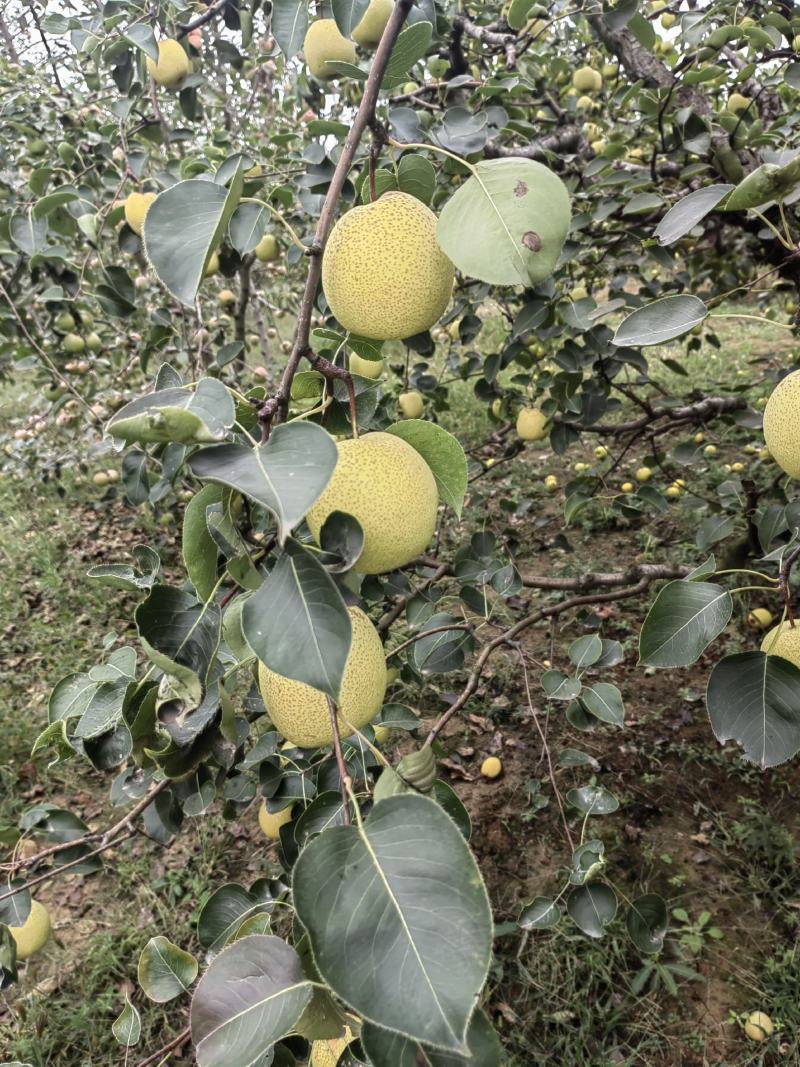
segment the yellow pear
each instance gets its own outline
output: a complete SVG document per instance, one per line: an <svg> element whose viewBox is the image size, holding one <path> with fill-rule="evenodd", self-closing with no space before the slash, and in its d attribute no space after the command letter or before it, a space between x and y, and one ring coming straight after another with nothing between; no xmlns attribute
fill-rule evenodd
<svg viewBox="0 0 800 1067"><path fill-rule="evenodd" d="M749 106L750 102L749 98L737 92L733 92L729 97L727 103L727 108L730 112L735 113L745 109Z"/></svg>
<svg viewBox="0 0 800 1067"><path fill-rule="evenodd" d="M763 416L763 431L766 445L773 458L790 477L800 480L800 371L795 371L781 380L768 399Z"/></svg>
<svg viewBox="0 0 800 1067"><path fill-rule="evenodd" d="M49 938L51 931L51 925L48 910L40 903L32 899L28 916L22 926L9 926L9 930L16 944L16 952L18 960L25 960L41 950Z"/></svg>
<svg viewBox="0 0 800 1067"><path fill-rule="evenodd" d="M747 623L749 627L755 630L762 630L770 626L774 618L772 612L765 608L755 608L747 614Z"/></svg>
<svg viewBox="0 0 800 1067"><path fill-rule="evenodd" d="M338 77L335 71L327 69L328 61L337 61L355 63L356 59L355 44L341 34L334 19L327 18L314 20L309 27L304 40L303 50L308 68L314 77L321 81L333 80Z"/></svg>
<svg viewBox="0 0 800 1067"><path fill-rule="evenodd" d="M266 802L263 802L259 810L259 824L262 831L267 837L273 840L278 840L280 836L280 827L291 821L292 815L293 805L272 813L267 810Z"/></svg>
<svg viewBox="0 0 800 1067"><path fill-rule="evenodd" d="M527 441L536 441L544 439L548 434L546 416L537 407L528 407L520 410L516 423L516 430L519 437Z"/></svg>
<svg viewBox="0 0 800 1067"><path fill-rule="evenodd" d="M272 234L265 234L261 239L254 249L254 253L257 259L262 262L271 262L277 259L280 251L276 237Z"/></svg>
<svg viewBox="0 0 800 1067"><path fill-rule="evenodd" d="M158 194L152 192L142 193L134 192L129 194L124 203L124 212L126 223L134 233L141 236L147 212Z"/></svg>
<svg viewBox="0 0 800 1067"><path fill-rule="evenodd" d="M323 256L322 273L323 288L332 312L344 328L359 336L380 340L405 338L428 330L441 316L450 300L454 276L453 265L440 249L436 235L437 217L426 205L407 193L390 191L373 203L351 209L338 221L331 234Z"/></svg>
<svg viewBox="0 0 800 1067"><path fill-rule="evenodd" d="M384 364L383 359L375 360L371 360L360 357L355 353L351 353L349 357L349 370L353 374L372 379L376 379L380 377L383 372Z"/></svg>
<svg viewBox="0 0 800 1067"><path fill-rule="evenodd" d="M214 251L209 259L203 274L203 277L209 277L215 274L219 270L220 264L218 253Z"/></svg>
<svg viewBox="0 0 800 1067"><path fill-rule="evenodd" d="M394 8L394 0L370 0L369 6L359 22L352 31L353 40L362 47L373 50L379 42Z"/></svg>
<svg viewBox="0 0 800 1067"><path fill-rule="evenodd" d="M766 1014L760 1011L754 1011L749 1015L744 1028L746 1036L752 1040L758 1042L766 1041L774 1033L774 1027L771 1018Z"/></svg>
<svg viewBox="0 0 800 1067"><path fill-rule="evenodd" d="M495 756L490 756L485 759L481 765L480 772L482 776L492 779L496 778L502 773L502 764L500 759Z"/></svg>
<svg viewBox="0 0 800 1067"><path fill-rule="evenodd" d="M572 87L580 93L584 93L597 92L602 88L603 80L601 73L589 66L583 66L574 72L572 78Z"/></svg>
<svg viewBox="0 0 800 1067"><path fill-rule="evenodd" d="M343 1052L352 1041L353 1037L349 1027L345 1027L344 1036L340 1038L315 1040L312 1044L309 1067L336 1067Z"/></svg>
<svg viewBox="0 0 800 1067"><path fill-rule="evenodd" d="M424 408L424 401L422 395L417 391L411 391L400 395L398 399L398 404L403 417L409 419L418 419L422 415Z"/></svg>
<svg viewBox="0 0 800 1067"><path fill-rule="evenodd" d="M191 71L191 61L179 42L173 39L163 39L158 46L159 56L157 65L150 57L146 60L148 72L158 84L169 88L173 88L180 84Z"/></svg>
<svg viewBox="0 0 800 1067"><path fill-rule="evenodd" d="M769 630L762 641L761 650L770 655L776 655L789 661L800 669L800 624L793 626L787 621Z"/></svg>
<svg viewBox="0 0 800 1067"><path fill-rule="evenodd" d="M322 495L305 517L316 540L330 512L338 510L354 516L363 528L364 548L355 565L355 571L366 574L385 573L405 565L426 549L437 525L438 493L430 467L414 448L395 434L376 432L338 442L338 461L332 477Z"/></svg>
<svg viewBox="0 0 800 1067"><path fill-rule="evenodd" d="M339 704L340 715L339 728L343 737L351 732L343 719L357 728L363 727L376 715L382 704L386 685L386 674L383 647L377 631L367 616L359 608L349 607L352 626L352 643L344 671ZM291 743L302 748L332 744L333 735L327 696L305 684L272 672L263 664L259 664L259 684L263 700L274 726Z"/></svg>

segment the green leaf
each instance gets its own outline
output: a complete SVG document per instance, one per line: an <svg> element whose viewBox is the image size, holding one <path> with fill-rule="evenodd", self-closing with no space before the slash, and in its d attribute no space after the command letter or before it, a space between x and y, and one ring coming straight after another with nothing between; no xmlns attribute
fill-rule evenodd
<svg viewBox="0 0 800 1067"><path fill-rule="evenodd" d="M639 640L640 663L658 667L682 667L695 662L702 652L722 631L729 622L732 611L732 602L729 592L714 583L676 580L669 583L660 590L644 621Z"/></svg>
<svg viewBox="0 0 800 1067"><path fill-rule="evenodd" d="M33 218L37 220L45 217L58 208L79 198L79 194L77 190L71 187L70 188L57 190L39 199L33 207Z"/></svg>
<svg viewBox="0 0 800 1067"><path fill-rule="evenodd" d="M149 659L171 679L170 692L174 698L181 700L196 708L202 700L209 671L214 660L220 637L220 611L216 604L202 603L193 595L181 589L160 585L154 587L146 600L137 607L134 617L141 642Z"/></svg>
<svg viewBox="0 0 800 1067"><path fill-rule="evenodd" d="M473 642L471 634L463 629L463 620L444 612L434 614L427 620L421 632L448 627L454 627L417 639L412 646L412 659L417 670L426 676L458 669L463 664L466 652L472 647Z"/></svg>
<svg viewBox="0 0 800 1067"><path fill-rule="evenodd" d="M358 25L369 6L370 0L331 0L331 11L341 34L345 37L349 37L353 28Z"/></svg>
<svg viewBox="0 0 800 1067"><path fill-rule="evenodd" d="M531 903L524 908L518 921L519 926L524 930L541 929L548 929L558 924L564 914L555 899L537 895Z"/></svg>
<svg viewBox="0 0 800 1067"><path fill-rule="evenodd" d="M125 30L120 31L122 36L156 63L158 63L159 55L159 48L152 28L148 23L134 23Z"/></svg>
<svg viewBox="0 0 800 1067"><path fill-rule="evenodd" d="M776 766L793 757L800 749L800 670L792 662L777 655L757 651L726 656L717 663L709 679L706 697L711 726L717 739L723 743L732 739L743 748L745 757L763 768Z"/></svg>
<svg viewBox="0 0 800 1067"><path fill-rule="evenodd" d="M381 89L392 89L404 81L410 68L428 52L433 32L432 23L425 21L419 21L404 28L399 35L393 47L382 81Z"/></svg>
<svg viewBox="0 0 800 1067"><path fill-rule="evenodd" d="M600 786L588 786L569 790L566 796L567 801L585 815L603 815L612 813L619 808L619 802L609 791Z"/></svg>
<svg viewBox="0 0 800 1067"><path fill-rule="evenodd" d="M442 210L436 234L441 248L462 273L492 284L528 286L540 282L553 273L569 230L571 209L569 195L561 179L540 162L518 158L483 160L476 164L472 175L453 195Z"/></svg>
<svg viewBox="0 0 800 1067"><path fill-rule="evenodd" d="M330 479L338 458L335 442L324 430L307 421L276 426L267 443L254 449L239 445L228 445L200 450L190 457L188 465L197 477L229 486L262 504L275 515L279 525L279 538L282 543L319 497Z"/></svg>
<svg viewBox="0 0 800 1067"><path fill-rule="evenodd" d="M203 179L190 179L177 183L160 194L150 206L145 219L143 237L146 256L162 284L185 306L193 307L208 256L220 245L240 198L243 179L239 168L229 187Z"/></svg>
<svg viewBox="0 0 800 1067"><path fill-rule="evenodd" d="M97 581L101 584L124 590L134 590L149 589L154 583L160 569L160 559L156 551L145 545L137 545L131 550L136 565L124 564L109 564L92 567L87 572L87 577Z"/></svg>
<svg viewBox="0 0 800 1067"><path fill-rule="evenodd" d="M467 1035L468 1056L461 1056L442 1051L409 1039L398 1033L382 1029L368 1022L364 1025L361 1035L362 1045L373 1067L475 1067L501 1067L503 1059L498 1038L485 1014L478 1009L473 1014Z"/></svg>
<svg viewBox="0 0 800 1067"><path fill-rule="evenodd" d="M239 205L231 218L228 228L229 238L234 248L242 255L253 250L264 235L269 216L265 209L257 204L245 203Z"/></svg>
<svg viewBox="0 0 800 1067"><path fill-rule="evenodd" d="M141 1020L139 1012L132 1004L126 993L124 1009L112 1024L112 1033L119 1044L128 1047L136 1046L141 1038Z"/></svg>
<svg viewBox="0 0 800 1067"><path fill-rule="evenodd" d="M432 163L424 156L414 153L407 153L401 158L398 168L398 188L402 191L414 196L424 203L430 204L436 188L436 173Z"/></svg>
<svg viewBox="0 0 800 1067"><path fill-rule="evenodd" d="M669 924L667 908L662 898L655 894L646 894L635 899L628 910L626 922L629 935L635 946L639 951L647 954L660 952L663 947L665 937Z"/></svg>
<svg viewBox="0 0 800 1067"><path fill-rule="evenodd" d="M611 888L601 883L594 883L577 888L570 896L567 905L567 912L582 932L593 938L599 938L603 936L606 927L614 918L617 908L616 896Z"/></svg>
<svg viewBox="0 0 800 1067"><path fill-rule="evenodd" d="M668 211L655 230L655 235L662 246L668 246L687 234L726 197L734 187L729 184L714 184L697 190L682 198Z"/></svg>
<svg viewBox="0 0 800 1067"><path fill-rule="evenodd" d="M570 646L568 653L570 659L577 669L584 670L599 660L603 651L603 644L601 638L594 633L577 638Z"/></svg>
<svg viewBox="0 0 800 1067"><path fill-rule="evenodd" d="M348 610L334 581L311 553L295 542L288 541L284 552L259 590L245 602L242 611L242 627L244 635L254 654L273 672L307 684L338 701L343 674L351 644L352 628Z"/></svg>
<svg viewBox="0 0 800 1067"><path fill-rule="evenodd" d="M624 707L621 693L614 684L599 682L588 688L581 690L580 699L585 709L597 719L621 727L624 723Z"/></svg>
<svg viewBox="0 0 800 1067"><path fill-rule="evenodd" d="M16 214L9 220L9 234L12 241L27 255L31 257L44 250L47 244L48 223L46 218L35 219L32 208L23 214Z"/></svg>
<svg viewBox="0 0 800 1067"><path fill-rule="evenodd" d="M276 40L281 51L287 60L292 59L302 48L309 21L307 0L273 0L270 21L270 28Z"/></svg>
<svg viewBox="0 0 800 1067"><path fill-rule="evenodd" d="M206 600L211 594L217 580L218 548L208 529L207 518L207 507L222 503L223 489L214 483L205 486L192 497L185 510L182 531L182 552L188 576L200 598Z"/></svg>
<svg viewBox="0 0 800 1067"><path fill-rule="evenodd" d="M636 310L626 317L619 326L612 340L612 344L619 346L642 347L659 344L680 336L704 321L708 314L708 310L704 302L694 295L675 295L664 297Z"/></svg>
<svg viewBox="0 0 800 1067"><path fill-rule="evenodd" d="M140 955L138 966L138 981L148 998L157 1003L165 1003L186 992L196 979L198 971L198 963L192 954L183 950L163 936L159 935L151 938Z"/></svg>
<svg viewBox="0 0 800 1067"><path fill-rule="evenodd" d="M452 508L460 519L468 482L467 461L463 448L455 437L436 424L423 420L403 420L388 427L386 431L400 437L414 448L431 468L441 500Z"/></svg>
<svg viewBox="0 0 800 1067"><path fill-rule="evenodd" d="M515 31L520 31L525 25L528 20L528 13L534 4L535 0L512 0L507 12L506 17L509 27Z"/></svg>
<svg viewBox="0 0 800 1067"><path fill-rule="evenodd" d="M236 941L214 958L200 981L192 1001L190 1020L198 1067L228 1067L257 1063L276 1042L291 1032L311 998L312 986L304 976L300 959L296 951L276 936L252 935Z"/></svg>
<svg viewBox="0 0 800 1067"><path fill-rule="evenodd" d="M116 412L106 425L106 433L127 442L156 443L174 442L183 444L216 442L224 438L235 420L235 409L232 396L222 383L212 378L204 378L199 381L195 390L183 387L165 389L136 398Z"/></svg>
<svg viewBox="0 0 800 1067"><path fill-rule="evenodd" d="M198 939L202 947L211 951L218 951L232 940L243 922L255 915L272 913L273 899L270 893L261 892L262 883L258 882L249 890L236 883L226 883L215 890L201 908L198 920Z"/></svg>
<svg viewBox="0 0 800 1067"><path fill-rule="evenodd" d="M294 868L293 887L297 916L307 931L319 973L338 996L369 1022L441 1048L464 1054L466 1034L475 1003L487 975L491 953L492 923L488 899L477 865L457 827L435 802L418 795L397 795L380 801L361 825L333 827L313 839L302 852Z"/></svg>

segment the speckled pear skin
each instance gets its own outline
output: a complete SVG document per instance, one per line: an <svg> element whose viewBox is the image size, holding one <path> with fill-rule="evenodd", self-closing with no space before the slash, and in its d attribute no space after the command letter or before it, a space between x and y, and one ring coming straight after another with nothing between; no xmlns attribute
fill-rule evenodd
<svg viewBox="0 0 800 1067"><path fill-rule="evenodd" d="M763 432L766 445L775 461L791 478L800 479L800 371L795 371L781 380L770 396L763 414Z"/></svg>
<svg viewBox="0 0 800 1067"><path fill-rule="evenodd" d="M364 549L353 569L364 574L386 573L407 564L427 547L436 527L438 503L438 491L430 467L413 447L394 434L377 432L338 442L338 462L328 486L305 518L316 540L329 513L338 510L353 515L360 523L364 532Z"/></svg>
<svg viewBox="0 0 800 1067"><path fill-rule="evenodd" d="M776 655L793 663L796 667L800 668L800 623L792 627L788 621L784 621L780 626L774 627L767 632L762 641L761 650L771 655ZM780 633L776 640L775 634L779 629Z"/></svg>
<svg viewBox="0 0 800 1067"><path fill-rule="evenodd" d="M339 706L340 711L339 726L342 737L351 733L343 718L359 729L370 721L381 708L386 687L386 674L384 650L377 631L365 613L356 607L349 607L352 626L352 643L344 671ZM303 749L331 744L333 739L329 709L326 696L321 692L305 684L272 672L263 664L259 664L259 684L263 700L275 728L291 743Z"/></svg>
<svg viewBox="0 0 800 1067"><path fill-rule="evenodd" d="M354 64L356 60L356 50L354 42L341 34L334 19L317 19L310 24L304 40L303 49L306 63L313 76L319 81L330 81L340 76L327 66L328 61L338 61Z"/></svg>
<svg viewBox="0 0 800 1067"><path fill-rule="evenodd" d="M437 217L425 204L405 192L390 191L373 203L353 208L340 218L331 233L323 255L322 282L326 298L335 317L343 327L356 335L378 340L402 339L427 330L437 322L450 302L454 277L454 266L440 248L436 237Z"/></svg>

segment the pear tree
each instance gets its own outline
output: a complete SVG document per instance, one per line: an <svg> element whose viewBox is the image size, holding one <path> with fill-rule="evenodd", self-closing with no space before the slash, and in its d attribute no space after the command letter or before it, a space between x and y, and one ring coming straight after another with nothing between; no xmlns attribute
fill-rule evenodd
<svg viewBox="0 0 800 1067"><path fill-rule="evenodd" d="M0 137L0 367L28 404L2 448L3 474L34 479L93 449L103 458L97 489L181 527L181 575L148 543L90 569L86 579L133 603L131 632L54 684L33 756L56 764L78 758L109 778L109 819L91 829L76 812L43 801L22 813L17 846L0 890L0 988L14 983L51 932L35 887L70 874L92 875L139 830L160 850L210 811L259 824L270 846L259 879L247 886L221 878L199 909L196 944L174 944L167 928L143 937L137 972L143 998L186 1005L186 1026L141 1062L150 1064L189 1042L200 1067L237 1064L501 1065L511 1053L487 999L495 925L467 810L443 771L461 723L501 658L520 676L563 825L566 865L517 914L519 938L568 923L592 939L621 919L635 953L657 967L669 926L666 902L651 886L623 895L596 820L617 820L620 803L594 758L577 746L551 754L545 715L559 713L576 734L625 728L625 695L611 678L626 652L597 615L577 638L565 625L600 606L645 598L638 644L640 667L676 672L708 655L708 745L729 742L763 772L800 751L800 642L796 641L794 565L799 557L797 376L771 365L761 406L752 383L718 394L695 389L680 360L719 343L720 320L743 318L795 335L799 284L797 112L800 18L778 3L748 21L736 5L540 4L436 4L431 0L360 0L319 10L305 1L116 4L0 15L0 82L7 121ZM610 559L601 572L530 574L514 539L462 521L480 509L492 470L532 456L581 457L561 483L537 474L541 499L559 499L565 532L588 515L656 530L668 515L685 530L687 553L646 562ZM755 577L769 605L753 616L761 647L722 655L719 642ZM766 445L748 470L720 469L714 442L763 424ZM466 387L486 417L486 446L467 452L451 410ZM553 627L557 665L532 664L519 639L541 623ZM128 1053L141 1039L140 1008L126 1000L112 1034ZM491 752L476 772L501 787L504 762ZM496 325L491 352L476 341L488 316ZM664 366L682 386L675 395L662 385ZM708 491L692 492L695 471L705 471ZM391 699L398 675L410 705Z"/></svg>

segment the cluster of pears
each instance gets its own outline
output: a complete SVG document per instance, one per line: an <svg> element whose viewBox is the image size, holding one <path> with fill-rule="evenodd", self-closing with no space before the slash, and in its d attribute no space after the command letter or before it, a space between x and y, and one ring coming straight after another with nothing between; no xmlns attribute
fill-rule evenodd
<svg viewBox="0 0 800 1067"><path fill-rule="evenodd" d="M324 82L332 80L338 76L335 69L328 67L329 62L344 62L352 64L356 63L356 44L368 50L374 49L379 42L394 7L394 0L370 0L369 6L359 22L352 30L352 38L347 38L342 34L333 18L318 19L311 23L304 39L303 50L309 71L318 80Z"/></svg>
<svg viewBox="0 0 800 1067"><path fill-rule="evenodd" d="M78 319L70 310L63 310L56 317L53 323L56 330L61 334L60 347L63 353L70 356L76 356L89 352L96 352L101 349L103 343L99 334L93 329L94 323L94 317L91 312L84 310L77 311ZM87 373L90 368L90 364L84 360L65 364L65 369L80 373ZM79 325L89 330L85 334L78 332Z"/></svg>
<svg viewBox="0 0 800 1067"><path fill-rule="evenodd" d="M357 519L364 533L363 550L353 568L364 575L387 573L407 564L425 550L435 530L439 501L435 479L429 466L413 447L393 433L373 432L337 442L338 461L328 486L305 518L316 541L326 520L334 512L346 512ZM338 708L340 732L346 736L370 722L381 708L387 684L387 675L382 641L371 621L359 607L350 607L352 643L344 671ZM331 744L333 734L326 695L307 685L278 674L260 664L259 683L264 702L274 726L289 742L302 748Z"/></svg>

